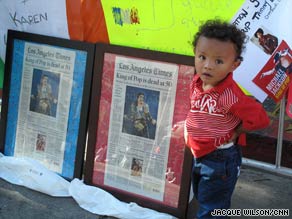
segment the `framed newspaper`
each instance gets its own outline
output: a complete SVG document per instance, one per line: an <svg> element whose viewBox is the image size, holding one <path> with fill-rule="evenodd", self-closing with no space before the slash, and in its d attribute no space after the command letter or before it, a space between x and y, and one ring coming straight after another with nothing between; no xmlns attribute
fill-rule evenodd
<svg viewBox="0 0 292 219"><path fill-rule="evenodd" d="M185 218L189 195L192 157L189 149L185 147L183 135L184 122L189 106L189 86L194 74L193 57L119 46L113 45L97 44L96 48L89 122L88 141L84 179L85 183L105 189L121 200L128 202L135 202L142 206L170 214L180 218Z"/></svg>
<svg viewBox="0 0 292 219"><path fill-rule="evenodd" d="M59 174L68 180L81 177L83 164L87 130L88 106L90 98L90 91L94 58L94 53L95 45L87 43L11 30L9 30L8 34L2 104L1 145L2 150L6 156L23 157L28 157L38 161L49 169Z"/></svg>

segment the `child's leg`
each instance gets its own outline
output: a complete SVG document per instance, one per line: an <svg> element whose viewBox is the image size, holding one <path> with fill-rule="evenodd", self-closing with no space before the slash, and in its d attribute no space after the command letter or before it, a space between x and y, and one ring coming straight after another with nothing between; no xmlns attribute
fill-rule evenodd
<svg viewBox="0 0 292 219"><path fill-rule="evenodd" d="M199 203L199 209L197 213L197 218L216 218L216 216L212 216L211 212L215 209L229 209L231 202L231 198L237 179L239 172L239 168L241 164L241 155L240 148L236 146L228 149L217 150L206 156L202 158L195 159L193 170L193 180L194 194L197 199Z"/></svg>

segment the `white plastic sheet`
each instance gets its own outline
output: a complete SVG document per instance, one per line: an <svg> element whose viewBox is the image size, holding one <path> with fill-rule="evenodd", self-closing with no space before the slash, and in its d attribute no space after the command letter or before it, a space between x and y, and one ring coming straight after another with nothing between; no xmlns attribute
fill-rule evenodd
<svg viewBox="0 0 292 219"><path fill-rule="evenodd" d="M71 183L69 189L69 193L82 208L96 214L116 217L122 219L167 219L174 219L175 217L167 214L158 212L150 209L144 208L139 206L135 203L128 203L122 202L117 199L113 196L107 192L103 190L96 187L92 186L85 185L82 181L78 179L74 179Z"/></svg>
<svg viewBox="0 0 292 219"><path fill-rule="evenodd" d="M73 179L71 183L66 180L54 172L49 170L37 161L30 158L21 158L5 156L0 152L0 178L1 178L13 184L20 185L52 196L61 197L66 197L71 196L78 203L80 207L95 214L111 216L122 219L174 219L176 218L168 214L158 212L151 209L141 207L134 203L127 203L120 201L109 193L99 188L86 185L80 179Z"/></svg>
<svg viewBox="0 0 292 219"><path fill-rule="evenodd" d="M37 191L53 196L65 197L70 196L68 190L70 183L62 177L55 173L49 170L38 162L32 159L28 158L20 158L8 156L4 156L4 155L0 153L0 177L5 180L13 184L24 186Z"/></svg>

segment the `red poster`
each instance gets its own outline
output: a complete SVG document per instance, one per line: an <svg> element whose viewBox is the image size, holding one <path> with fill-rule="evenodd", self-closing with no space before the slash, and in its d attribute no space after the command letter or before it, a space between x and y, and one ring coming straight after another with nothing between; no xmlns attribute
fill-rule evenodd
<svg viewBox="0 0 292 219"><path fill-rule="evenodd" d="M286 92L288 88L291 81L292 64L292 53L287 43L283 40L278 47L274 52L266 64L256 76L253 80L253 82L269 95L273 99L277 102L281 99Z"/></svg>
<svg viewBox="0 0 292 219"><path fill-rule="evenodd" d="M288 95L286 108L286 112L289 117L292 118L292 86L291 88L292 84L292 83L291 83L288 90Z"/></svg>

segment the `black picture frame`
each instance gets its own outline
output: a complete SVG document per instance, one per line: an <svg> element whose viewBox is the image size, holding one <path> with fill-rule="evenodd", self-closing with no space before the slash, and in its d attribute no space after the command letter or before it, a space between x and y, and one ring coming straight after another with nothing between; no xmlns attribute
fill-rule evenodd
<svg viewBox="0 0 292 219"><path fill-rule="evenodd" d="M29 157L37 160L51 170L68 180L82 177L87 130L88 116L88 107L90 99L90 94L94 57L95 45L90 43L18 31L8 29L2 104L0 133L1 139L0 149L6 156Z"/></svg>
<svg viewBox="0 0 292 219"><path fill-rule="evenodd" d="M167 213L182 219L186 217L189 198L192 157L191 151L184 144L183 130L184 122L189 106L189 87L194 74L193 57L189 56L153 51L122 46L97 43L96 48L89 120L88 139L84 178L86 184L99 187L109 192L119 199L126 202L135 202L144 207ZM146 136L135 133L126 129L125 121L128 104L128 97L143 91L145 97L149 102L149 112L154 108L151 121L155 118L156 126L153 133ZM168 113L173 117L166 121L161 121L161 118L167 118ZM140 168L133 169L136 165L140 163ZM173 101L169 106L166 100ZM151 150L146 148L147 145L152 146ZM136 64L141 67L130 67ZM154 183L158 184L157 190ZM161 189L156 196L159 187ZM132 183L137 185L128 186ZM125 148L129 149L126 153ZM155 176L156 172L159 176Z"/></svg>

